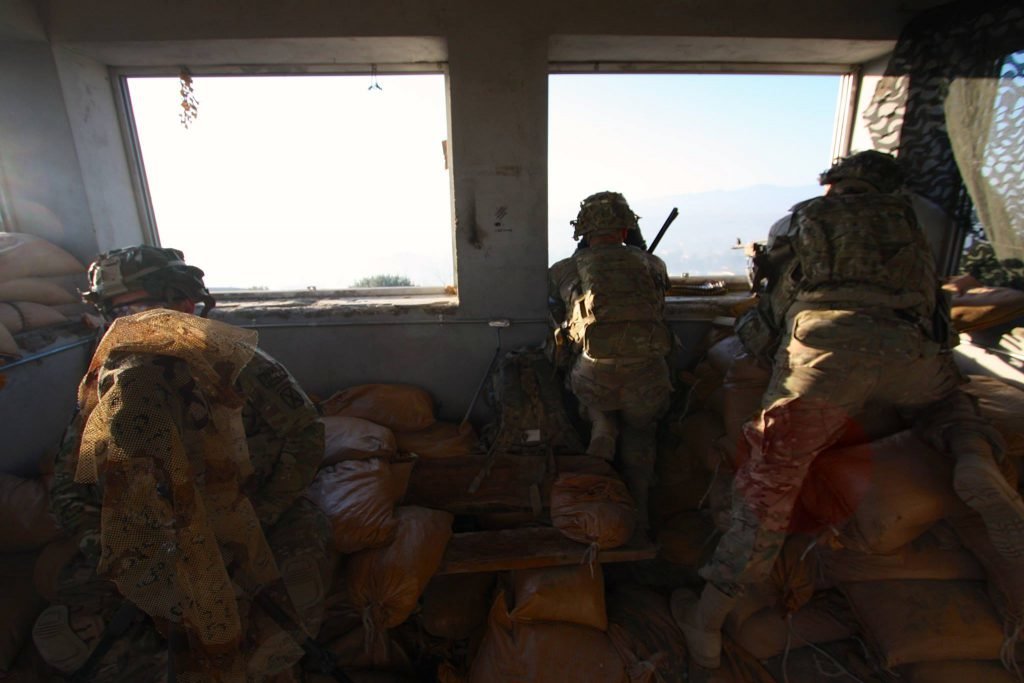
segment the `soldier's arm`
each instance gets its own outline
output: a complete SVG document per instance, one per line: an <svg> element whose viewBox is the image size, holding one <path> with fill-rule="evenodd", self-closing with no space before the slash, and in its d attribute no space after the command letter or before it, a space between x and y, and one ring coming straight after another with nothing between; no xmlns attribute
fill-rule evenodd
<svg viewBox="0 0 1024 683"><path fill-rule="evenodd" d="M56 457L50 489L50 509L59 525L67 535L78 540L82 549L91 560L99 561L99 542L101 497L98 488L94 485L75 483L75 473L82 430L82 414L75 415L65 432L60 449Z"/></svg>
<svg viewBox="0 0 1024 683"><path fill-rule="evenodd" d="M279 451L271 453L250 452L250 457L259 470L258 459L275 458L269 465L269 474L252 494L252 500L258 516L264 525L273 525L284 511L304 492L312 480L323 457L324 447L324 432L315 407L289 372L280 364L264 352L258 351L239 378L239 386L243 393L248 407L257 413L262 428L271 430L274 441L282 444Z"/></svg>

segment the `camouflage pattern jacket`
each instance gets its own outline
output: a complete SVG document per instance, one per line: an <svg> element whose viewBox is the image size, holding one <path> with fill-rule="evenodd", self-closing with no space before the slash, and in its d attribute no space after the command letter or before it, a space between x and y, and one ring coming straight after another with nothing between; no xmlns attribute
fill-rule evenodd
<svg viewBox="0 0 1024 683"><path fill-rule="evenodd" d="M245 399L242 416L254 472L246 487L263 527L272 526L303 493L311 481L322 458L324 446L323 428L315 408L291 374L279 363L263 351L258 350L239 376L236 386ZM51 492L51 508L59 524L71 537L80 538L82 551L98 560L98 540L102 496L99 487L75 482L75 469L83 424L79 413L68 427L55 462ZM124 357L113 356L107 360L106 369L116 373L124 365ZM159 364L165 359L159 356L147 356L149 363Z"/></svg>

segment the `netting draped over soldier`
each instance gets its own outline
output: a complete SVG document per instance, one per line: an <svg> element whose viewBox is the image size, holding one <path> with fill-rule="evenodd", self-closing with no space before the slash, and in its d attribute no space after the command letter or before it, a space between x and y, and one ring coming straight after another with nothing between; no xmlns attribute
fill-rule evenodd
<svg viewBox="0 0 1024 683"><path fill-rule="evenodd" d="M624 244L629 232L638 233L637 219L620 193L601 192L584 199L575 222L575 239L585 238L587 246L553 265L549 272L549 307L555 324L556 354L560 365L571 365L568 382L593 430L587 453L612 460L618 452L620 469L638 505L641 523L646 523L647 492L653 475L656 420L667 409L671 387L666 357L671 350L673 337L663 319L664 299L669 280L664 262L640 248ZM621 428L621 443L615 447Z"/></svg>
<svg viewBox="0 0 1024 683"><path fill-rule="evenodd" d="M819 179L830 186L827 195L798 204L790 217L774 225L759 273L767 279L758 306L737 320L737 332L749 352L772 363L773 373L758 418L746 424L743 432L751 452L734 479L731 524L701 574L708 581L700 598L684 590L673 595L673 611L686 636L689 651L703 666L718 666L721 624L744 587L766 579L786 537L795 501L813 459L839 438L850 420L869 401L898 408L928 442L956 458L954 486L960 497L982 515L995 543L1008 557L1024 556L1024 503L1003 478L994 459L1001 454L1002 440L982 418L972 400L958 388L963 382L950 353L952 341L933 260L909 198L902 193L902 173L894 157L877 152L863 152L840 161Z"/></svg>
<svg viewBox="0 0 1024 683"><path fill-rule="evenodd" d="M312 604L323 600L325 588L319 567L330 554L327 520L302 496L323 454L323 431L314 407L285 368L255 347L255 334L191 315L195 300L213 305L199 269L184 265L179 251L138 247L101 256L91 272L89 298L115 323L103 339L80 391L80 411L68 430L56 463L51 494L53 511L67 533L80 540L80 554L62 572L57 589L58 601L38 619L34 636L44 660L66 674L80 669L127 597L153 619L138 618L93 669L93 681L162 680L169 631L182 630L173 658L178 674L209 681L213 669L222 680L254 680L291 667L303 653L292 638L250 601L263 588L310 632L317 627L306 618Z"/></svg>

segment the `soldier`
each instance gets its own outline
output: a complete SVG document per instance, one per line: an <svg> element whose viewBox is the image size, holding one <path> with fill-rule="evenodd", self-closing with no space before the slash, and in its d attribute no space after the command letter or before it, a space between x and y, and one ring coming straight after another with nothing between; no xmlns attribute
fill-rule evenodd
<svg viewBox="0 0 1024 683"><path fill-rule="evenodd" d="M314 632L329 573L329 527L317 508L301 496L312 479L324 452L323 428L314 406L285 368L255 346L255 333L204 319L216 302L204 285L202 270L186 264L178 250L141 246L104 253L89 268L90 289L82 295L111 323L80 389L80 411L68 429L56 462L51 494L53 512L68 535L79 541L80 554L60 573L56 603L39 617L33 635L43 658L63 674L80 674L95 649L84 675L95 681L160 681L171 663L185 679L221 669L225 680L245 680L288 670L303 654L292 638L249 602L262 589L310 632ZM148 555L143 532L161 533L152 520L165 519L166 558L159 562ZM135 565L147 566L146 582L133 574ZM147 581L161 586L162 592L142 588ZM216 542L203 544L202 536L216 536ZM126 596L153 619L133 609ZM168 659L166 641L177 654ZM184 538L200 539L187 547ZM193 583L194 594L181 586Z"/></svg>
<svg viewBox="0 0 1024 683"><path fill-rule="evenodd" d="M963 381L950 354L952 339L932 256L907 194L902 193L903 176L895 157L871 150L842 159L819 178L829 188L825 196L803 202L773 227L755 279L769 278L760 303L737 322L737 333L750 353L773 361L773 372L759 418L744 427L751 455L734 477L731 524L701 574L707 581L700 598L685 589L674 592L671 609L686 638L688 650L698 664L711 668L719 666L722 624L744 587L766 579L784 541L794 504L812 460L840 437L850 416L857 414L869 400L901 408L926 442L956 457L954 487L961 498L983 516L994 544L1007 558L1024 556L1024 503L1003 477L995 460L1002 452L1002 441L958 387Z"/></svg>
<svg viewBox="0 0 1024 683"><path fill-rule="evenodd" d="M653 476L657 419L666 411L672 389L666 357L672 347L672 336L663 319L664 296L669 284L666 267L660 259L637 247L624 244L630 234L639 235L637 220L621 193L601 192L585 198L574 223L574 239L584 239L588 246L552 266L549 272L549 305L556 328L556 339L566 339L571 346L569 384L592 428L588 454L612 460L618 451L620 469L637 504L639 525L646 529L648 491ZM615 448L621 427L621 445Z"/></svg>

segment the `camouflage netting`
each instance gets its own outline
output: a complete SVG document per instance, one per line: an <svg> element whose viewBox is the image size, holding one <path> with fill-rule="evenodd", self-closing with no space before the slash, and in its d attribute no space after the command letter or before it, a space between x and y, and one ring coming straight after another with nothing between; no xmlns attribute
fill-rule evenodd
<svg viewBox="0 0 1024 683"><path fill-rule="evenodd" d="M908 187L938 204L955 218L964 234L972 229L975 214L1000 259L1024 257L1024 205L1020 183L1022 156L1022 69L1024 62L1024 8L1015 0L970 0L945 5L923 14L906 27L865 116L876 149L897 154L910 172Z"/></svg>

